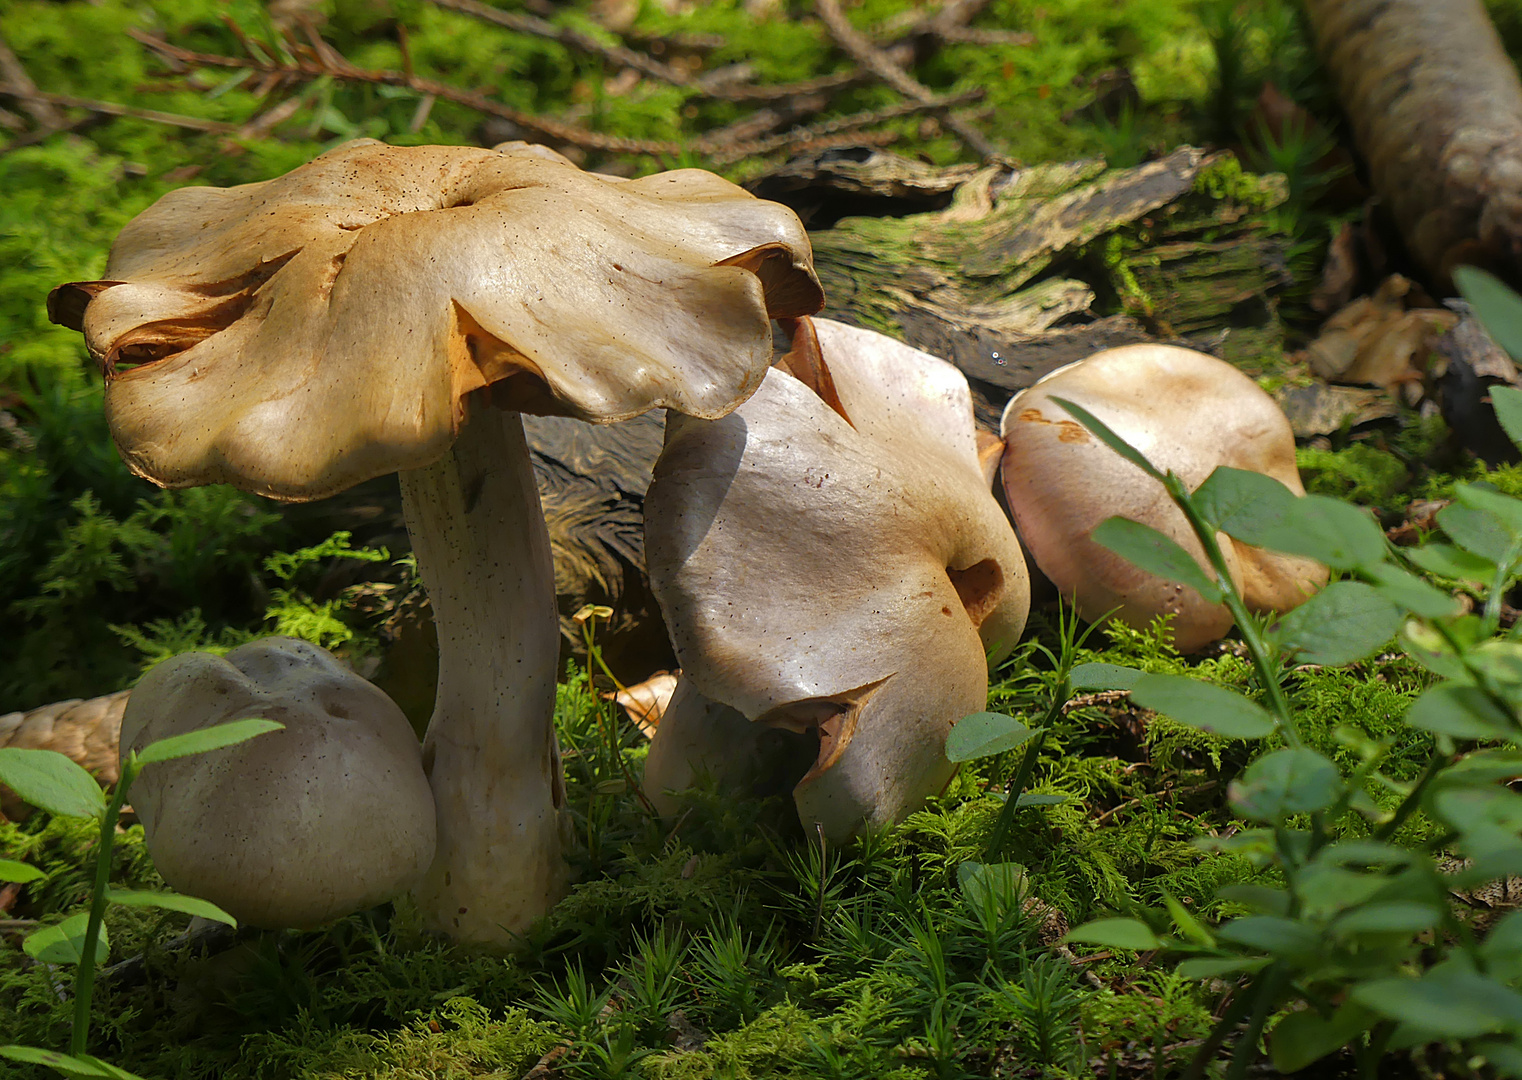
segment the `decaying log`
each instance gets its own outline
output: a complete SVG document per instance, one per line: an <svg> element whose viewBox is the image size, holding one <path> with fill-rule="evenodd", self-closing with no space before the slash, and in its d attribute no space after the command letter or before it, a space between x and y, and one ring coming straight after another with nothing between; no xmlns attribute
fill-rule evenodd
<svg viewBox="0 0 1522 1080"><path fill-rule="evenodd" d="M830 317L879 329L956 363L973 383L981 424L994 430L997 413L1010 396L1048 372L1103 348L1142 341L1183 339L1231 358L1257 356L1283 338L1270 298L1289 282L1286 239L1264 230L1261 213L1284 198L1274 179L1243 176L1230 158L1187 147L1137 168L1107 171L1099 160L1019 168L992 166L966 174L948 195L920 165L881 151L828 151L816 156L813 168L825 190L864 191L882 199L938 200L941 208L900 216L848 217L811 236ZM804 210L821 203L821 195L801 182L812 166L803 160L752 187Z"/></svg>
<svg viewBox="0 0 1522 1080"><path fill-rule="evenodd" d="M610 621L599 620L595 638L604 660L619 676L641 676L676 663L644 570L643 497L663 442L664 413L655 411L616 425L598 426L565 417L523 417L555 561L556 588L564 652L580 656L583 644L582 630L571 618L585 604L607 605L615 611Z"/></svg>
<svg viewBox="0 0 1522 1080"><path fill-rule="evenodd" d="M1325 64L1334 78L1357 145L1367 161L1374 189L1389 207L1412 252L1443 290L1450 289L1450 269L1465 262L1487 265L1516 282L1522 267L1522 84L1480 0L1307 0L1306 6Z"/></svg>

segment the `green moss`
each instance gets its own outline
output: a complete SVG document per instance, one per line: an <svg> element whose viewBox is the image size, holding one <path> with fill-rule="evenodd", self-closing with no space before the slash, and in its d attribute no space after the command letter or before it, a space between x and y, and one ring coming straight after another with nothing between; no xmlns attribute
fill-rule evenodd
<svg viewBox="0 0 1522 1080"><path fill-rule="evenodd" d="M819 1075L810 1069L810 1058L824 1035L817 1021L805 1011L792 1003L785 1003L768 1010L755 1020L734 1031L721 1034L705 1043L700 1050L666 1053L649 1059L645 1073L654 1080L747 1080L795 1078L802 1080Z"/></svg>
<svg viewBox="0 0 1522 1080"><path fill-rule="evenodd" d="M1384 508L1393 507L1403 502L1412 477L1404 462L1394 454L1367 443L1358 442L1337 450L1302 447L1296 450L1296 460L1307 492L1345 499L1359 504Z"/></svg>
<svg viewBox="0 0 1522 1080"><path fill-rule="evenodd" d="M460 996L393 1033L378 1035L355 1030L335 1029L308 1018L282 1033L249 1038L244 1056L260 1063L260 1073L312 1080L345 1080L360 1076L373 1080L478 1080L521 1076L562 1039L549 1025L533 1020L521 1009L508 1009L498 1017L470 997Z"/></svg>
<svg viewBox="0 0 1522 1080"><path fill-rule="evenodd" d="M1194 190L1217 200L1228 200L1243 207L1258 210L1271 209L1284 201L1286 195L1284 178L1277 174L1261 174L1248 172L1234 155L1226 154L1200 171L1194 180Z"/></svg>

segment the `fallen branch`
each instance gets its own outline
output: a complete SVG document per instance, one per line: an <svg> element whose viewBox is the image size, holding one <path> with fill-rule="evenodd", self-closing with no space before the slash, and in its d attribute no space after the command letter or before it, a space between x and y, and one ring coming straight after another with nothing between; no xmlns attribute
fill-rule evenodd
<svg viewBox="0 0 1522 1080"><path fill-rule="evenodd" d="M1411 249L1444 290L1452 267L1465 262L1486 263L1516 281L1522 277L1522 82L1480 0L1309 0L1305 7L1328 70L1335 81L1358 146L1367 161L1375 192L1388 204Z"/></svg>
<svg viewBox="0 0 1522 1080"><path fill-rule="evenodd" d="M895 60L879 49L862 33L850 24L837 0L815 0L815 10L835 41L862 66L904 96L922 105L927 104L937 97L932 91L910 75ZM997 156L997 151L989 140L964 120L943 107L937 107L934 111L948 128L972 150L985 159Z"/></svg>

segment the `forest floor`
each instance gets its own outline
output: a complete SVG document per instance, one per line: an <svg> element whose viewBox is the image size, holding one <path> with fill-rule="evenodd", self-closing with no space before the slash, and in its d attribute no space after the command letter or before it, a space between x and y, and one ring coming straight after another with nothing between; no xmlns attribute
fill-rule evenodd
<svg viewBox="0 0 1522 1080"><path fill-rule="evenodd" d="M1251 173L1284 173L1284 198L1264 227L1284 242L1286 278L1273 292L1274 333L1245 364L1269 388L1312 383L1305 351L1327 316L1379 282L1327 282L1327 250L1369 220L1336 105L1294 5L1283 0L991 0L963 26L926 26L937 9L909 0L862 0L845 14L933 97L959 104L932 107L868 76L806 3L660 1L505 5L540 22L514 28L473 17L445 0L10 0L0 17L0 493L0 713L125 689L163 657L279 632L308 638L370 671L385 666L389 623L415 582L389 491L337 508L287 507L220 486L163 492L126 471L104 427L101 381L76 334L48 322L43 299L55 284L99 277L114 233L164 192L188 183L228 185L270 178L349 138L490 145L513 137L549 141L584 166L630 175L695 164L744 183L804 151L872 144L938 168L984 157L1029 164L1099 158L1115 169L1158 159L1182 144L1233 150ZM1218 889L1279 883L1270 862L1220 841L1240 829L1227 789L1266 745L1208 734L1104 693L1081 694L1054 714L1023 792L1036 796L1001 839L995 823L1025 756L1016 750L967 764L943 795L902 823L838 851L803 833L787 801L748 805L700 790L675 825L651 817L624 778L643 767L644 737L569 664L556 710L575 834L575 888L507 959L450 946L423 933L405 899L313 932L238 932L185 945L186 916L143 908L110 909L111 959L96 996L92 1053L149 1078L822 1077L1183 1076L1227 1008L1235 976L1187 978L1155 950L1061 944L1068 929L1102 914L1157 920L1177 906L1207 924L1248 910ZM1307 489L1371 507L1391 531L1430 529L1433 507L1470 479L1522 496L1522 465L1486 465L1421 397L1396 379L1320 429L1308 419L1298 458ZM89 895L93 825L36 814L0 823L0 857L33 863L47 876L22 888L0 885L0 1041L65 1046L72 1008L65 973L30 961L18 946L24 931L78 911ZM1434 677L1403 652L1338 667L1302 667L1285 683L1307 744L1351 773L1362 760L1349 728L1389 746L1382 770L1397 785L1418 779L1438 739L1399 720ZM1252 689L1254 669L1235 638L1186 659L1172 650L1166 627L1096 631L1077 657ZM1029 719L1050 707L1063 621L1050 603L1033 613L1028 639L994 675L988 708ZM1453 1044L1392 1051L1381 1075L1471 1075ZM161 887L135 825L119 837L113 883ZM1522 7L1510 0L1491 9L1509 47L1522 46ZM1419 813L1401 825L1400 841L1417 845L1442 831ZM1356 1075L1352 1054L1337 1052L1304 1075ZM1231 1044L1200 1059L1204 1075L1224 1075ZM1296 140L1265 134L1287 111L1302 125ZM1128 310L1119 294L1096 300L1096 318ZM6 1062L0 1075L32 1080L45 1070ZM1384 270L1422 278L1394 254Z"/></svg>

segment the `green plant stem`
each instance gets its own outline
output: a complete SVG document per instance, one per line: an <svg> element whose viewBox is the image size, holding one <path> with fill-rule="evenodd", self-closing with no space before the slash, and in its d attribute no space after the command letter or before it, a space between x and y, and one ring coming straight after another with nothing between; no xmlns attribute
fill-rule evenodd
<svg viewBox="0 0 1522 1080"><path fill-rule="evenodd" d="M1256 981L1248 986L1239 988L1226 1010L1199 1048L1183 1076L1183 1080L1202 1080L1211 1060L1217 1053L1232 1029L1238 1025L1254 1003L1254 992L1257 985Z"/></svg>
<svg viewBox="0 0 1522 1080"><path fill-rule="evenodd" d="M1374 838L1383 841L1390 839L1418 807L1423 793L1431 782L1448 763L1445 755L1434 754L1419 779L1397 807L1390 820L1379 827L1374 833Z"/></svg>
<svg viewBox="0 0 1522 1080"><path fill-rule="evenodd" d="M1270 1009L1287 974L1282 964L1276 963L1267 968L1255 982L1251 995L1251 1011L1246 1028L1235 1047L1225 1080L1244 1080L1249 1066L1257 1050L1257 1046Z"/></svg>
<svg viewBox="0 0 1522 1080"><path fill-rule="evenodd" d="M1304 743L1296 726L1281 684L1271 653L1234 585L1213 527L1197 511L1183 482L1170 472L1164 479L1165 488L1184 514L1209 559L1224 596L1224 601L1234 620L1251 657L1272 710L1278 719L1287 743L1293 747L1302 747Z"/></svg>
<svg viewBox="0 0 1522 1080"><path fill-rule="evenodd" d="M1516 722L1517 712L1506 695L1497 690L1488 674L1477 667L1471 659L1469 650L1455 638L1450 628L1439 620L1427 619L1425 623L1434 630L1454 652L1455 656L1478 689L1487 697L1496 708Z"/></svg>
<svg viewBox="0 0 1522 1080"><path fill-rule="evenodd" d="M116 825L130 786L140 768L133 754L125 764L113 795L100 821L100 832L89 918L74 981L74 1012L70 1040L70 1054L77 1056L86 1052L88 1038L96 963L97 944L107 901Z"/></svg>
<svg viewBox="0 0 1522 1080"><path fill-rule="evenodd" d="M1522 560L1522 541L1513 541L1497 568L1496 573L1486 599L1482 614L1485 638L1494 636L1499 629L1502 606L1508 584L1516 574L1519 560Z"/></svg>
<svg viewBox="0 0 1522 1080"><path fill-rule="evenodd" d="M1049 727L1071 694L1065 677L1059 686L1059 690L1043 719L1041 728L1031 741L1016 775L1007 789L1005 802L1001 810L987 848L988 855L991 859L1002 849L1008 834L1019 799L1034 772Z"/></svg>
<svg viewBox="0 0 1522 1080"><path fill-rule="evenodd" d="M1378 1023L1368 1034L1367 1045L1355 1046L1355 1056L1358 1065L1360 1077L1364 1080L1377 1080L1380 1074L1379 1067L1387 1046L1396 1029L1395 1023L1389 1020Z"/></svg>

